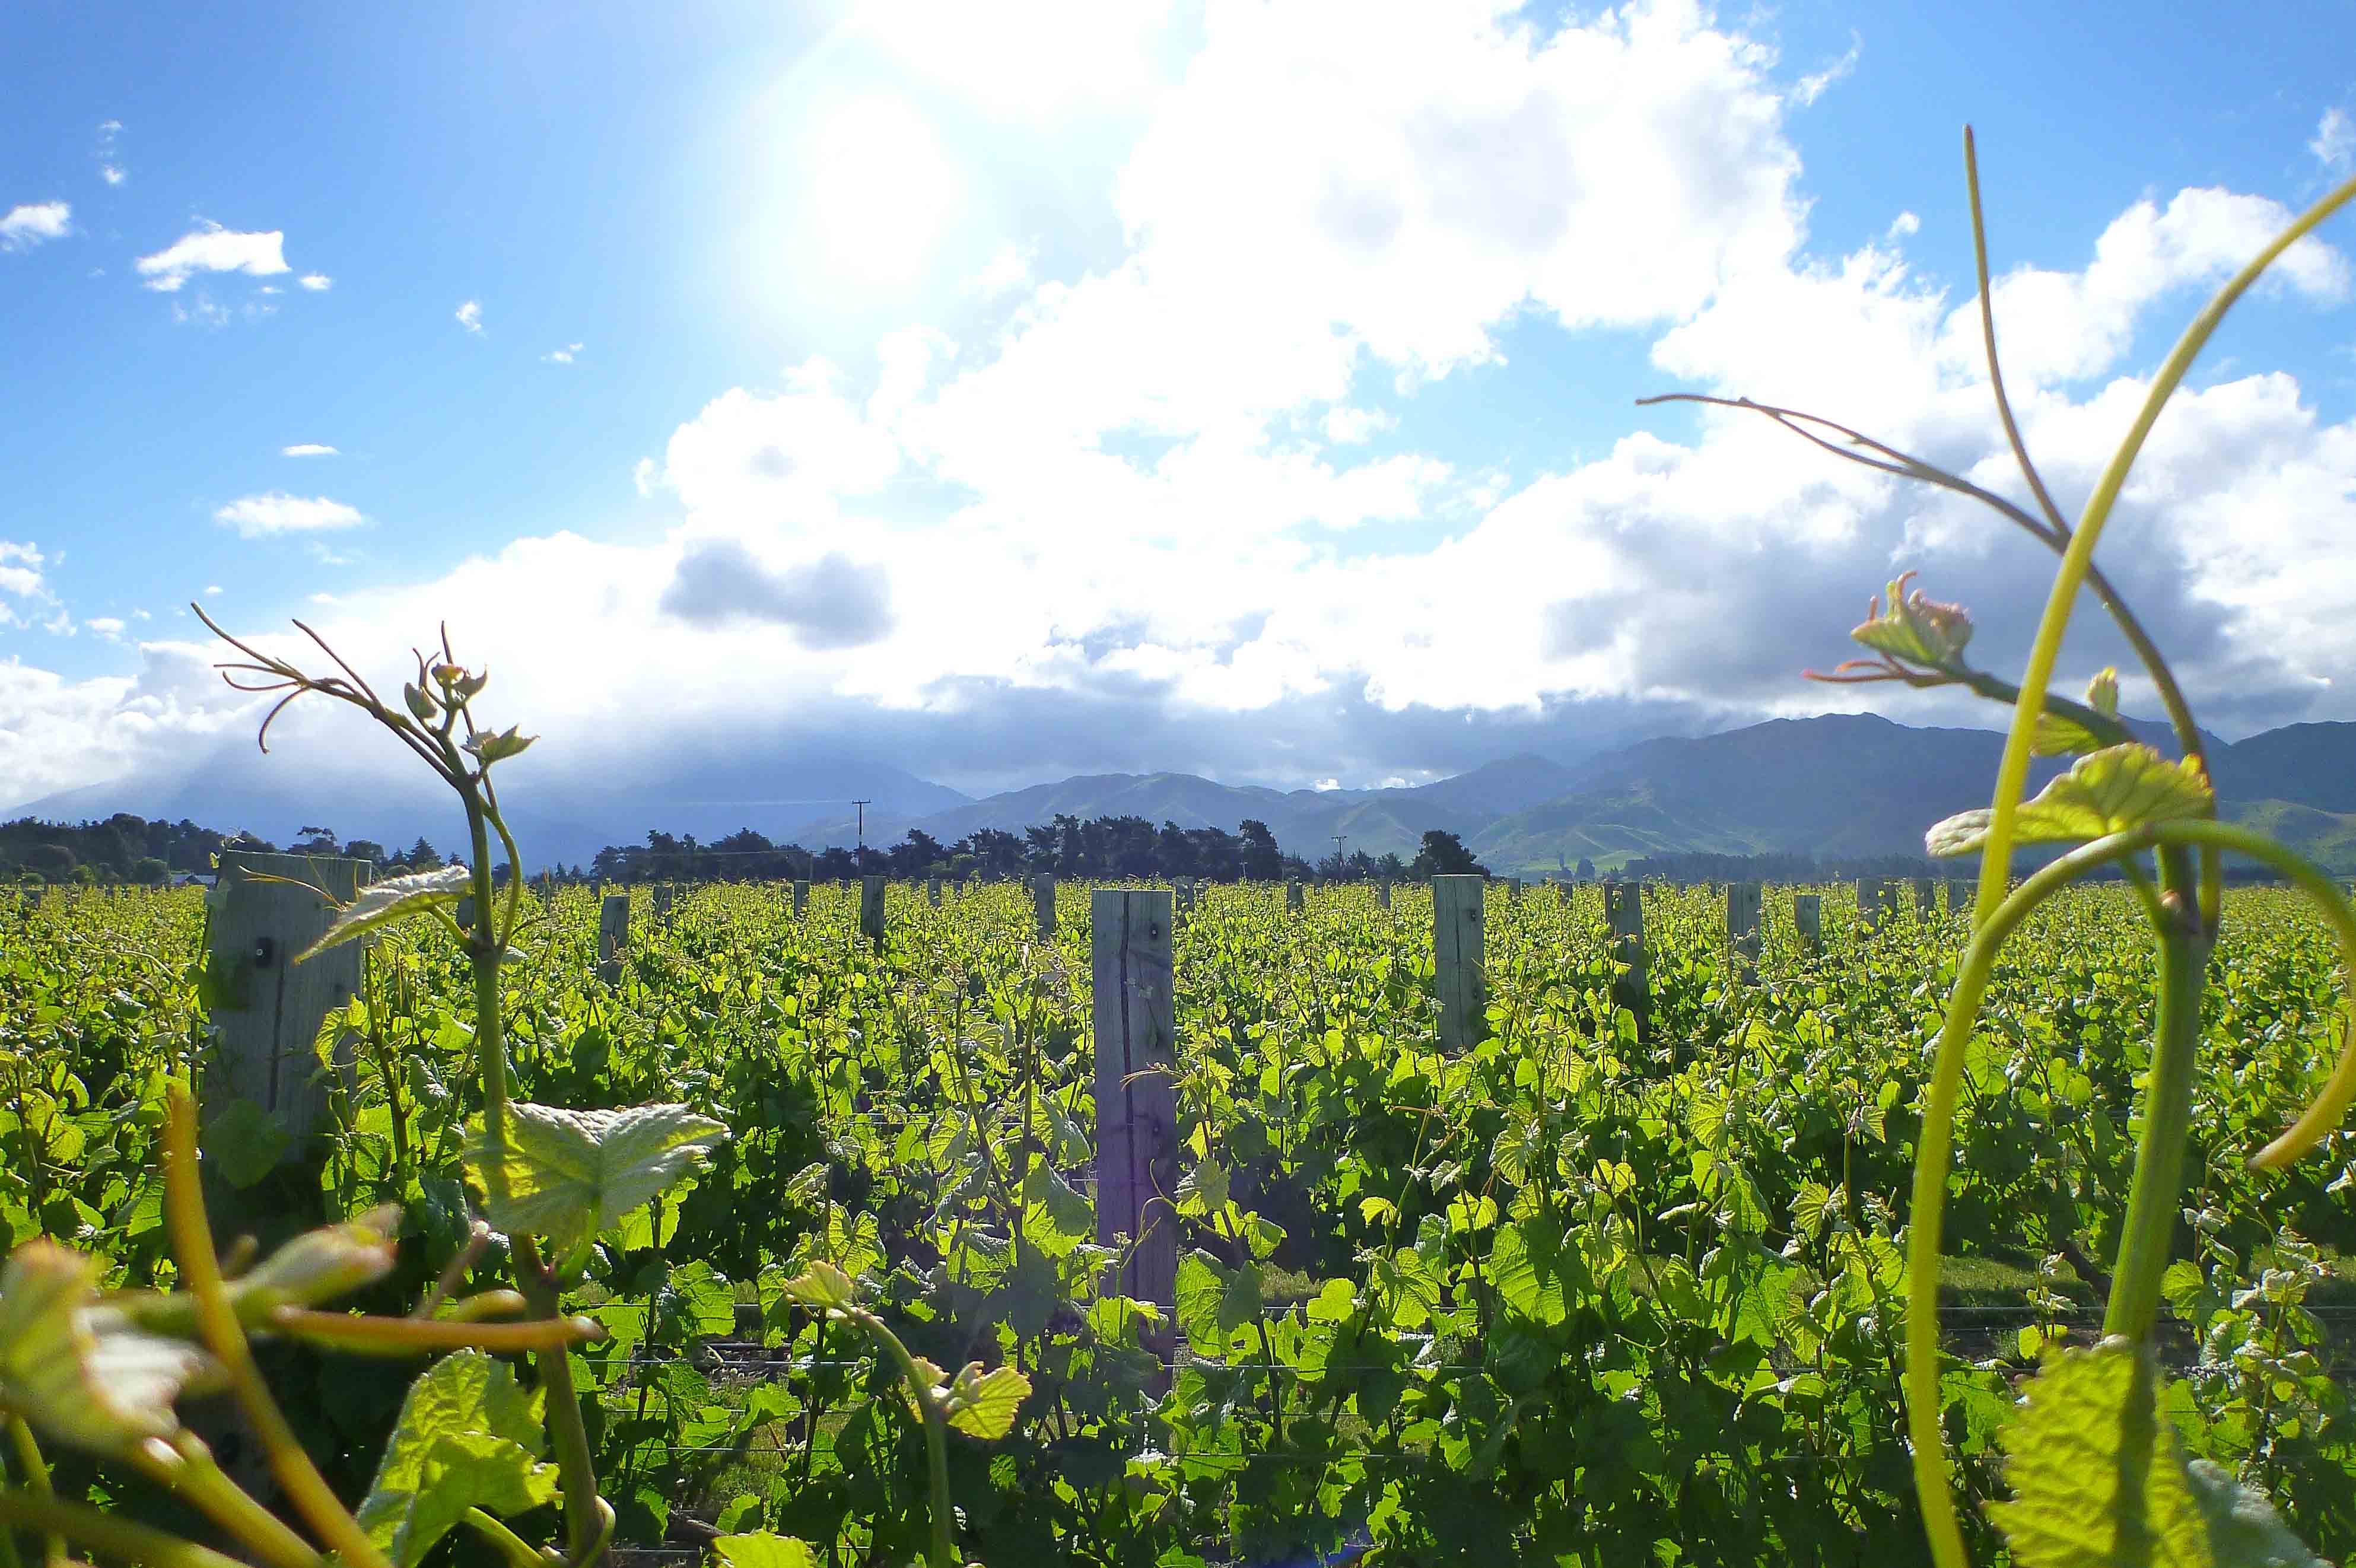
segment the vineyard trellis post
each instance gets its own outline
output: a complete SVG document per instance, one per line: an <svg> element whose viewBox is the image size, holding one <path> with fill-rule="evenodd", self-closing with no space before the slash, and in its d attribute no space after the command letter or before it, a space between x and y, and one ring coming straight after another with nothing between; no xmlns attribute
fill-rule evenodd
<svg viewBox="0 0 2356 1568"><path fill-rule="evenodd" d="M1820 952L1822 944L1821 924L1822 896L1814 892L1799 892L1794 896L1794 923L1799 947L1804 955L1813 956Z"/></svg>
<svg viewBox="0 0 2356 1568"><path fill-rule="evenodd" d="M1165 1326L1174 1314L1178 1253L1173 1196L1178 1188L1173 892L1167 890L1097 889L1091 898L1091 993L1095 1037L1094 1085L1097 1108L1097 1240L1101 1246L1128 1246L1114 1284L1115 1292L1161 1307ZM1147 1343L1165 1354L1172 1342L1164 1326Z"/></svg>
<svg viewBox="0 0 2356 1568"><path fill-rule="evenodd" d="M880 950L884 943L885 927L885 878L879 875L869 875L862 878L860 912L860 928L862 934Z"/></svg>
<svg viewBox="0 0 2356 1568"><path fill-rule="evenodd" d="M1288 880L1286 886L1286 906L1289 912L1297 913L1302 912L1305 908L1305 897L1302 885L1298 880Z"/></svg>
<svg viewBox="0 0 2356 1568"><path fill-rule="evenodd" d="M792 912L798 921L806 915L811 883L806 880L796 880L792 886Z"/></svg>
<svg viewBox="0 0 2356 1568"><path fill-rule="evenodd" d="M1376 901L1378 907L1388 911L1392 906L1392 880L1387 877L1379 878L1376 884Z"/></svg>
<svg viewBox="0 0 2356 1568"><path fill-rule="evenodd" d="M1730 949L1740 961L1746 974L1755 974L1761 950L1761 921L1763 900L1762 885L1755 881L1729 882L1726 889L1726 917Z"/></svg>
<svg viewBox="0 0 2356 1568"><path fill-rule="evenodd" d="M1935 914L1933 883L1932 877L1923 876L1912 879L1917 921L1929 922Z"/></svg>
<svg viewBox="0 0 2356 1568"><path fill-rule="evenodd" d="M939 908L942 904L942 881L938 877L927 878L926 888L926 896L929 907Z"/></svg>
<svg viewBox="0 0 2356 1568"><path fill-rule="evenodd" d="M1044 873L1033 876L1031 882L1038 939L1051 943L1056 936L1056 879L1053 874Z"/></svg>
<svg viewBox="0 0 2356 1568"><path fill-rule="evenodd" d="M1879 929L1886 919L1897 913L1899 905L1897 880L1893 878L1876 877L1860 880L1858 885L1858 898L1860 923L1870 929Z"/></svg>
<svg viewBox="0 0 2356 1568"><path fill-rule="evenodd" d="M1486 878L1479 875L1440 875L1431 879L1436 987L1440 1003L1440 1043L1444 1051L1462 1051L1479 1042L1485 1031L1486 1013L1484 953Z"/></svg>
<svg viewBox="0 0 2356 1568"><path fill-rule="evenodd" d="M653 891L652 913L656 921L667 927L670 924L674 891L671 884L665 882L657 885Z"/></svg>
<svg viewBox="0 0 2356 1568"><path fill-rule="evenodd" d="M605 893L601 900L598 938L599 978L609 986L619 982L622 968L620 955L627 942L629 919L629 898L626 892Z"/></svg>
<svg viewBox="0 0 2356 1568"><path fill-rule="evenodd" d="M1517 907L1521 902L1523 888L1522 879L1516 876L1506 879L1509 897L1508 901L1510 905Z"/></svg>
<svg viewBox="0 0 2356 1568"><path fill-rule="evenodd" d="M224 891L208 935L208 962L218 1048L202 1088L208 1120L232 1099L256 1104L289 1138L302 1139L327 1120L329 1086L319 1067L314 1043L327 1016L359 991L364 944L347 943L298 965L293 960L326 933L337 912L318 894L348 902L369 878L370 861L223 849L218 871ZM340 1067L348 1054L340 1045L334 1054ZM288 881L255 880L255 877L284 878Z"/></svg>
<svg viewBox="0 0 2356 1568"><path fill-rule="evenodd" d="M1613 983L1614 1000L1634 1017L1640 1042L1649 1042L1652 1033L1641 883L1612 882L1605 887L1606 915L1612 955L1628 967Z"/></svg>

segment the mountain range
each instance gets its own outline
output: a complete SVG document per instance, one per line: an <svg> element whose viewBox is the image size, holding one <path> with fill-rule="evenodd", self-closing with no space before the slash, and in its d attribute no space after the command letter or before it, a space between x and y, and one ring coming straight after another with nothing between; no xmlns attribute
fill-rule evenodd
<svg viewBox="0 0 2356 1568"><path fill-rule="evenodd" d="M1230 830L1248 816L1267 822L1283 848L1314 860L1331 853L1337 834L1352 850L1411 857L1425 829L1456 831L1494 873L1538 876L1589 859L1603 871L1652 853L1810 854L1827 859L1921 854L1924 829L1954 812L1987 804L2005 741L1997 731L1910 727L1870 714L1768 721L1705 737L1652 739L1569 765L1523 754L1419 787L1290 791L1225 785L1188 773L1089 775L1001 794L926 815L868 818L868 842L892 842L914 826L948 843L983 827L1018 831L1055 818L1123 815ZM2356 872L2356 722L2291 725L2233 743L2204 737L2227 816L2259 823L2339 871ZM852 842L853 823L831 816L805 824L790 837L810 848ZM2162 727L2138 723L2136 731L2173 753ZM2049 760L2031 773L2032 790L2063 766Z"/></svg>
<svg viewBox="0 0 2356 1568"><path fill-rule="evenodd" d="M889 845L916 827L949 844L983 827L1019 831L1056 818L1122 815L1232 831L1248 817L1266 822L1284 849L1313 860L1332 854L1337 834L1349 850L1411 857L1426 829L1455 831L1495 873L1540 876L1589 859L1601 871L1657 852L1797 853L1836 859L1921 853L1923 829L1947 815L1987 803L2005 739L1997 731L1912 727L1868 714L1773 720L1702 737L1653 739L1570 763L1521 754L1417 787L1284 791L1173 773L1082 775L976 799L897 769L858 759L755 761L743 750L675 754L642 776L514 779L512 820L529 864L585 862L604 845L641 843L649 827L712 840L743 827L812 848L854 843L861 825L840 803L866 795L865 841ZM312 824L398 846L423 832L445 850L459 842L455 808L409 783L391 790L381 779L312 777L264 762L248 743L218 751L176 777L90 786L36 800L10 813L57 821L102 817L117 811L251 831L282 842ZM2263 826L2340 873L2356 874L2356 722L2292 724L2231 743L2207 739L2212 773L2227 816ZM2048 761L2032 774L2032 790L2061 768ZM2136 729L2171 752L2158 726Z"/></svg>

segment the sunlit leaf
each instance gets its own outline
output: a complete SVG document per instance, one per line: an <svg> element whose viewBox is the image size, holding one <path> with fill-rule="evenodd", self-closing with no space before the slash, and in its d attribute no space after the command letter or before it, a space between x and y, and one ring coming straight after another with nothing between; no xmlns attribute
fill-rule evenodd
<svg viewBox="0 0 2356 1568"><path fill-rule="evenodd" d="M945 1416L949 1426L984 1440L1003 1437L1012 1426L1020 1405L1032 1391L1028 1379L1015 1369L1003 1366L983 1374L978 1363L969 1363L951 1382L945 1395Z"/></svg>
<svg viewBox="0 0 2356 1568"><path fill-rule="evenodd" d="M712 1552L730 1568L819 1568L819 1560L812 1547L797 1538L777 1535L766 1531L723 1536L712 1541Z"/></svg>
<svg viewBox="0 0 2356 1568"><path fill-rule="evenodd" d="M372 1485L356 1517L365 1531L399 1568L412 1568L474 1507L500 1516L516 1514L552 1501L558 1493L558 1468L541 1460L544 1444L540 1391L525 1391L506 1365L478 1351L461 1350L438 1361L412 1384Z"/></svg>
<svg viewBox="0 0 2356 1568"><path fill-rule="evenodd" d="M439 905L452 904L473 890L472 873L465 865L454 863L434 869L406 874L367 885L351 901L342 906L327 933L294 959L297 964L385 924Z"/></svg>
<svg viewBox="0 0 2356 1568"><path fill-rule="evenodd" d="M2198 761L2169 761L2149 746L2131 743L2110 747L2083 757L2017 811L2014 834L2018 843L2085 842L2149 823L2207 817L2214 813L2214 795ZM1976 851L1986 840L1993 813L1982 808L1958 814L1933 827L1925 837L1926 852L1934 857L1951 857Z"/></svg>
<svg viewBox="0 0 2356 1568"><path fill-rule="evenodd" d="M541 1234L560 1255L616 1224L681 1179L729 1135L723 1125L676 1104L654 1104L621 1110L577 1111L520 1102L508 1106L505 1148L491 1150L477 1120L464 1156L470 1172L486 1194L485 1218L504 1232Z"/></svg>
<svg viewBox="0 0 2356 1568"><path fill-rule="evenodd" d="M141 1439L169 1435L179 1425L172 1407L182 1388L210 1367L207 1357L187 1344L140 1332L120 1312L96 1305L100 1262L42 1238L21 1246L0 1270L0 1403L64 1442L101 1453L113 1453Z"/></svg>

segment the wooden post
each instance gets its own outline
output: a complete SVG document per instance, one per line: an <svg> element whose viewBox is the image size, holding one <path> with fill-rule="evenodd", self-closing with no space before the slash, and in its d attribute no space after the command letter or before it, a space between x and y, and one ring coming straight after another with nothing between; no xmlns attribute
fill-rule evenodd
<svg viewBox="0 0 2356 1568"><path fill-rule="evenodd" d="M811 883L806 880L796 880L792 886L792 910L797 920L803 918L807 911Z"/></svg>
<svg viewBox="0 0 2356 1568"><path fill-rule="evenodd" d="M291 1138L305 1137L327 1119L328 1090L315 1048L324 1020L359 989L363 944L348 943L297 965L293 960L327 932L337 912L307 887L250 880L256 875L298 879L344 902L355 897L373 869L367 861L224 849L218 858L225 895L210 922L208 963L218 999L210 1014L219 1046L202 1088L207 1120L234 1098L253 1102ZM339 1045L334 1053L339 1070L348 1065L349 1052Z"/></svg>
<svg viewBox="0 0 2356 1568"><path fill-rule="evenodd" d="M1731 882L1726 889L1726 913L1730 949L1741 959L1745 972L1755 972L1761 950L1761 921L1763 894L1762 884L1755 882Z"/></svg>
<svg viewBox="0 0 2356 1568"><path fill-rule="evenodd" d="M1518 906L1521 901L1523 886L1522 880L1518 876L1506 879L1509 894L1509 904Z"/></svg>
<svg viewBox="0 0 2356 1568"><path fill-rule="evenodd" d="M1176 1124L1173 893L1162 890L1098 889L1091 900L1092 1012L1095 1033L1094 1083L1098 1117L1096 1205L1098 1243L1111 1248L1135 1243L1112 1285L1112 1293L1159 1305L1167 1322L1174 1310L1177 1264L1176 1215L1171 1202L1179 1184ZM1156 1349L1167 1351L1167 1330Z"/></svg>
<svg viewBox="0 0 2356 1568"><path fill-rule="evenodd" d="M884 908L885 878L879 875L862 877L860 910L860 927L862 933L880 949L884 941L885 925Z"/></svg>
<svg viewBox="0 0 2356 1568"><path fill-rule="evenodd" d="M1289 880L1286 885L1286 905L1288 912L1295 913L1302 912L1306 907L1302 884L1298 880Z"/></svg>
<svg viewBox="0 0 2356 1568"><path fill-rule="evenodd" d="M1896 879L1883 877L1860 880L1858 886L1858 901L1861 923L1869 928L1879 929L1886 916L1894 916L1898 911L1898 893Z"/></svg>
<svg viewBox="0 0 2356 1568"><path fill-rule="evenodd" d="M1912 888L1917 920L1926 922L1932 920L1935 914L1933 880L1928 877L1912 878Z"/></svg>
<svg viewBox="0 0 2356 1568"><path fill-rule="evenodd" d="M1641 883L1615 882L1606 884L1606 912L1612 955L1629 967L1614 983L1614 999L1635 1018L1641 1041L1650 1041L1651 1026Z"/></svg>
<svg viewBox="0 0 2356 1568"><path fill-rule="evenodd" d="M1056 880L1053 874L1043 873L1032 877L1032 888L1038 937L1042 941L1053 942L1056 934Z"/></svg>
<svg viewBox="0 0 2356 1568"><path fill-rule="evenodd" d="M669 883L662 883L655 888L653 893L652 913L657 921L668 926L670 921L674 894L674 890Z"/></svg>
<svg viewBox="0 0 2356 1568"><path fill-rule="evenodd" d="M1392 880L1387 876L1378 880L1376 885L1376 900L1378 907L1387 910L1392 908Z"/></svg>
<svg viewBox="0 0 2356 1568"><path fill-rule="evenodd" d="M926 893L929 905L935 909L942 906L942 882L938 877L927 879Z"/></svg>
<svg viewBox="0 0 2356 1568"><path fill-rule="evenodd" d="M1486 1035L1484 947L1486 878L1476 875L1444 875L1432 878L1436 987L1440 1003L1440 1042L1443 1051L1462 1051L1477 1043Z"/></svg>
<svg viewBox="0 0 2356 1568"><path fill-rule="evenodd" d="M1814 955L1821 951L1821 895L1814 892L1795 893L1794 900L1794 921L1799 946L1804 955Z"/></svg>
<svg viewBox="0 0 2356 1568"><path fill-rule="evenodd" d="M629 917L629 898L626 892L605 894L601 900L598 941L600 978L607 985L618 984L622 970L620 955L627 942Z"/></svg>
<svg viewBox="0 0 2356 1568"><path fill-rule="evenodd" d="M1198 892L1196 880L1191 878L1180 878L1175 881L1174 919L1182 923L1191 916L1196 902Z"/></svg>

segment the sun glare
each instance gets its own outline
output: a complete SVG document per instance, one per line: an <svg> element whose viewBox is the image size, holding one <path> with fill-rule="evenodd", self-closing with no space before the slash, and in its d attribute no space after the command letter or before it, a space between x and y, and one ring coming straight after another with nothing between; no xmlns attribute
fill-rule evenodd
<svg viewBox="0 0 2356 1568"><path fill-rule="evenodd" d="M964 180L925 117L896 97L878 95L859 99L830 114L816 133L806 216L830 270L843 281L862 280L876 287L902 287L920 278L938 240L954 221L964 197Z"/></svg>

